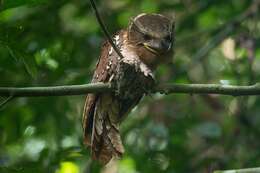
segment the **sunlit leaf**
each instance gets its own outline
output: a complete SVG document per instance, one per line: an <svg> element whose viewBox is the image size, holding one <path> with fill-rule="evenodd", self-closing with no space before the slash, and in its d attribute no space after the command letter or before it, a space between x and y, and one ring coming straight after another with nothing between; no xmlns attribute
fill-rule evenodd
<svg viewBox="0 0 260 173"><path fill-rule="evenodd" d="M122 159L119 164L119 172L130 173L135 173L136 171L135 167L135 163L133 159L129 157L126 157Z"/></svg>
<svg viewBox="0 0 260 173"><path fill-rule="evenodd" d="M79 169L77 165L75 163L71 162L63 162L60 164L60 168L54 173L79 173Z"/></svg>

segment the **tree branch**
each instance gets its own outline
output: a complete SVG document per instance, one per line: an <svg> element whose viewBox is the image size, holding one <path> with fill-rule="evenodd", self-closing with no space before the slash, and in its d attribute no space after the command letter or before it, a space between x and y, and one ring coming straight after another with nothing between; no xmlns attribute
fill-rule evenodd
<svg viewBox="0 0 260 173"><path fill-rule="evenodd" d="M255 173L260 172L260 167L258 168L253 168L241 169L233 170L219 171L214 171L214 173Z"/></svg>
<svg viewBox="0 0 260 173"><path fill-rule="evenodd" d="M24 97L30 97L49 96L58 96L77 95L84 95L88 93L93 93L108 92L112 91L112 87L108 84L100 83L95 83L91 84L75 85L66 86L62 86L42 87L21 87L23 88L15 87L0 87L0 96L5 96Z"/></svg>
<svg viewBox="0 0 260 173"><path fill-rule="evenodd" d="M162 93L166 94L175 93L180 93L199 94L212 94L229 95L234 96L253 95L260 95L260 83L258 83L254 85L244 86L225 85L215 84L166 84L157 86L156 91Z"/></svg>
<svg viewBox="0 0 260 173"><path fill-rule="evenodd" d="M43 87L27 87L23 88L9 87L0 87L0 96L26 97L52 96L57 96L80 95L85 95L88 93L92 93L111 92L114 90L110 84L98 83L91 84L77 85L63 86ZM233 96L252 95L260 95L260 83L257 84L246 86L219 85L217 84L168 84L160 85L156 86L152 92L154 93L159 92L163 94L179 93L188 94L212 94L229 95Z"/></svg>

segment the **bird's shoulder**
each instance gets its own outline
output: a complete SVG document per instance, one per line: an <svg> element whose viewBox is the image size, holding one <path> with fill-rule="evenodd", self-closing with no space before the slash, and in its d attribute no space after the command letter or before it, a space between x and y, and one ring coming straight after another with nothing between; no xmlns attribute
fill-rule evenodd
<svg viewBox="0 0 260 173"><path fill-rule="evenodd" d="M106 82L110 79L109 78L115 69L117 64L121 59L109 42L108 40L105 40L102 45L101 47L101 51L99 59L96 65L95 72L93 77L92 82ZM123 48L126 41L126 37L127 31L123 29L114 34L112 38L114 43L121 52Z"/></svg>

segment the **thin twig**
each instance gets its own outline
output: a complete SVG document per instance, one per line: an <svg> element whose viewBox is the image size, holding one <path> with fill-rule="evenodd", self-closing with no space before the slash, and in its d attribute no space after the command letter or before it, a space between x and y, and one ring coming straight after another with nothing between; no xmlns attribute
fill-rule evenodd
<svg viewBox="0 0 260 173"><path fill-rule="evenodd" d="M88 93L114 92L112 91L116 90L108 83L90 83L92 84L76 85L65 86L43 87L27 87L23 88L7 87L0 87L0 96L8 96L12 95L15 97L28 97L51 96L57 96L80 95L84 95ZM260 83L256 84L247 86L219 85L220 84L165 84L154 87L156 88L151 92L155 93L158 92L165 94L177 93L190 94L212 94L229 95L233 96L256 95L260 95Z"/></svg>
<svg viewBox="0 0 260 173"><path fill-rule="evenodd" d="M224 39L228 37L233 30L233 28L231 24L230 27L227 27L222 30L216 35L208 42L207 41L206 45L199 49L196 53L192 58L195 62L200 62L201 60L202 59L212 50L221 43Z"/></svg>
<svg viewBox="0 0 260 173"><path fill-rule="evenodd" d="M248 9L243 13L235 17L235 18L228 22L223 26L221 27L223 28L213 39L209 41L200 49L198 51L193 57L192 60L193 58L195 62L200 62L200 60L204 58L208 53L216 47L226 38L236 29L240 28L239 27L242 23L244 21L248 18L254 15L259 11L260 5L260 0L254 0Z"/></svg>
<svg viewBox="0 0 260 173"><path fill-rule="evenodd" d="M10 96L6 98L3 102L0 103L0 108L1 108L14 98L13 94L12 96L11 94Z"/></svg>
<svg viewBox="0 0 260 173"><path fill-rule="evenodd" d="M95 4L94 0L90 0L91 5L95 13L95 15L100 26L106 37L111 45L118 55L122 59L124 58L117 46L114 44L113 40L110 35L103 22L100 15L99 14L98 10Z"/></svg>

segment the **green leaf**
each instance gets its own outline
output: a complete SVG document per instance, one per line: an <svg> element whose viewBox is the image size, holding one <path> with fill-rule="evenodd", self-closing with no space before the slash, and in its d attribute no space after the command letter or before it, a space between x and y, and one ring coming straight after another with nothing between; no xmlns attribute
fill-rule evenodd
<svg viewBox="0 0 260 173"><path fill-rule="evenodd" d="M49 0L0 0L0 3L1 7L0 5L1 9L0 7L1 10L5 10L11 8L13 8L25 5L39 5L48 1Z"/></svg>
<svg viewBox="0 0 260 173"><path fill-rule="evenodd" d="M19 51L14 48L12 48L9 46L7 46L7 48L11 57L13 57L17 62L21 62L24 66L28 74L33 78L35 78L37 74L36 62L35 61L34 57L29 55L30 54L27 54L23 52Z"/></svg>
<svg viewBox="0 0 260 173"><path fill-rule="evenodd" d="M25 67L27 72L29 73L32 78L36 78L37 74L37 70L35 61L33 57L31 56L25 55L21 57L21 59Z"/></svg>

